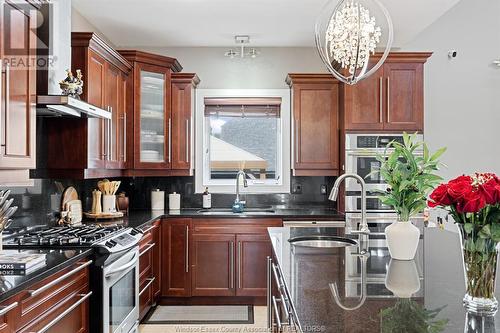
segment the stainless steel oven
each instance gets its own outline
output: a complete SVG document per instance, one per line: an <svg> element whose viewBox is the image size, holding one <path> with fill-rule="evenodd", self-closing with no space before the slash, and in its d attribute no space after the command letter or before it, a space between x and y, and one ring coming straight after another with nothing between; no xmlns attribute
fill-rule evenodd
<svg viewBox="0 0 500 333"><path fill-rule="evenodd" d="M138 332L139 304L139 254L138 245L124 253L115 260L103 267L103 281L102 285L103 305L103 332L108 333L133 333Z"/></svg>
<svg viewBox="0 0 500 333"><path fill-rule="evenodd" d="M387 185L381 176L377 173L372 173L380 168L380 162L376 159L377 155L390 151L386 146L392 141L403 142L403 134L354 134L350 133L346 134L345 173L355 173L365 179L367 195L367 212L391 212L391 208L381 203L376 192L378 189L383 191L387 189ZM361 208L361 196L360 187L354 179L346 179L345 188L345 212L360 212ZM417 141L423 140L423 135L417 134ZM422 150L417 150L415 154L422 154Z"/></svg>

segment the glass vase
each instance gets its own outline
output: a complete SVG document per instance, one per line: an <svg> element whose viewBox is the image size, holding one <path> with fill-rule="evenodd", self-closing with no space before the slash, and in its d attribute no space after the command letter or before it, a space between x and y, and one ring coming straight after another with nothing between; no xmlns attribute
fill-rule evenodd
<svg viewBox="0 0 500 333"><path fill-rule="evenodd" d="M485 239L473 232L468 234L466 233L462 224L458 224L461 237L461 245L464 268L466 291L463 301L464 306L467 311L474 314L487 316L496 314L498 307L498 302L495 296L495 289L496 281L498 256L497 243L490 239Z"/></svg>

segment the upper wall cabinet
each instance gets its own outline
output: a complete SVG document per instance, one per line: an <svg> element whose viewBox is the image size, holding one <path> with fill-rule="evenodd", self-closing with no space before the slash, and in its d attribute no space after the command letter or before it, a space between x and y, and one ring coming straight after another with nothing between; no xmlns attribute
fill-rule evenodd
<svg viewBox="0 0 500 333"><path fill-rule="evenodd" d="M339 82L329 74L288 74L287 83L291 86L292 96L292 137L293 173L297 176L334 176L339 174Z"/></svg>
<svg viewBox="0 0 500 333"><path fill-rule="evenodd" d="M129 89L129 94L133 99L133 103L129 105L127 112L133 120L129 138L133 143L132 148L133 164L129 169L142 170L171 170L172 162L171 129L172 125L171 94L170 88L172 77L172 72L179 72L182 68L176 59L133 50L121 50L120 53L132 64L134 68Z"/></svg>
<svg viewBox="0 0 500 333"><path fill-rule="evenodd" d="M345 127L346 130L373 131L423 131L424 119L423 66L432 53L391 53L382 67L373 75L353 86L343 85ZM381 56L377 54L375 58Z"/></svg>
<svg viewBox="0 0 500 333"><path fill-rule="evenodd" d="M0 185L21 184L29 183L29 169L34 169L36 165L35 143L36 131L36 69L27 59L31 60L36 58L37 40L31 29L37 26L36 7L31 1L24 1L8 2L0 1L0 53L0 131L1 135L0 142Z"/></svg>
<svg viewBox="0 0 500 333"><path fill-rule="evenodd" d="M194 74L186 73L178 73L182 68L176 59L134 50L121 50L120 52L127 60L133 64L134 69L128 94L134 99L127 111L133 121L130 128L133 135L128 138L133 141L130 151L133 157L133 165L129 166L128 175L132 176L151 175L192 175L192 146L195 88L199 81L198 77Z"/></svg>
<svg viewBox="0 0 500 333"><path fill-rule="evenodd" d="M96 106L111 112L111 119L89 118L70 118L50 119L44 120L44 128L47 138L47 162L48 176L57 177L91 178L111 176L120 176L122 171L127 165L128 158L126 151L127 120L125 111L127 106L127 78L132 68L131 64L113 49L95 33L72 32L72 66L73 72L81 68L84 82L82 99Z"/></svg>

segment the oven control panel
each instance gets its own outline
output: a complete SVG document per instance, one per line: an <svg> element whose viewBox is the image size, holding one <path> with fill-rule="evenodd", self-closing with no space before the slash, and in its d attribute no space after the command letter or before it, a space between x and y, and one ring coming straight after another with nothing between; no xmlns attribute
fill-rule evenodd
<svg viewBox="0 0 500 333"><path fill-rule="evenodd" d="M119 252L120 251L131 248L137 245L142 237L142 233L139 232L131 228L127 228L118 234L112 237L97 243L92 246L99 248L102 251L109 253Z"/></svg>
<svg viewBox="0 0 500 333"><path fill-rule="evenodd" d="M400 143L403 144L403 137L401 136L374 136L370 135L368 136L358 136L357 139L357 147L360 148L385 148L391 141L395 141Z"/></svg>

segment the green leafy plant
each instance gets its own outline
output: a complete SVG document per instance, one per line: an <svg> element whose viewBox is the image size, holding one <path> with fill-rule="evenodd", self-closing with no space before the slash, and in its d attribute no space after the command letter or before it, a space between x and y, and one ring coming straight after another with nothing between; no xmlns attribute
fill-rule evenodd
<svg viewBox="0 0 500 333"><path fill-rule="evenodd" d="M437 185L442 181L442 177L438 176L436 172L441 164L439 158L446 150L446 148L439 149L431 155L427 146L424 142L416 142L416 134L410 135L404 132L402 144L396 141L391 141L386 147L384 154L377 155L377 159L381 164L379 170L374 170L368 177L373 173L379 173L388 185L387 191L380 191L380 199L383 204L393 207L396 211L401 221L408 221L413 216L423 211L426 206L426 202L427 194ZM423 152L422 154L415 154L420 147Z"/></svg>
<svg viewBox="0 0 500 333"><path fill-rule="evenodd" d="M448 319L435 319L444 307L444 306L434 310L427 310L420 304L410 299L405 299L403 298L398 300L394 306L381 310L381 332L386 333L398 333L402 332L423 333L438 333L443 331L448 323Z"/></svg>

